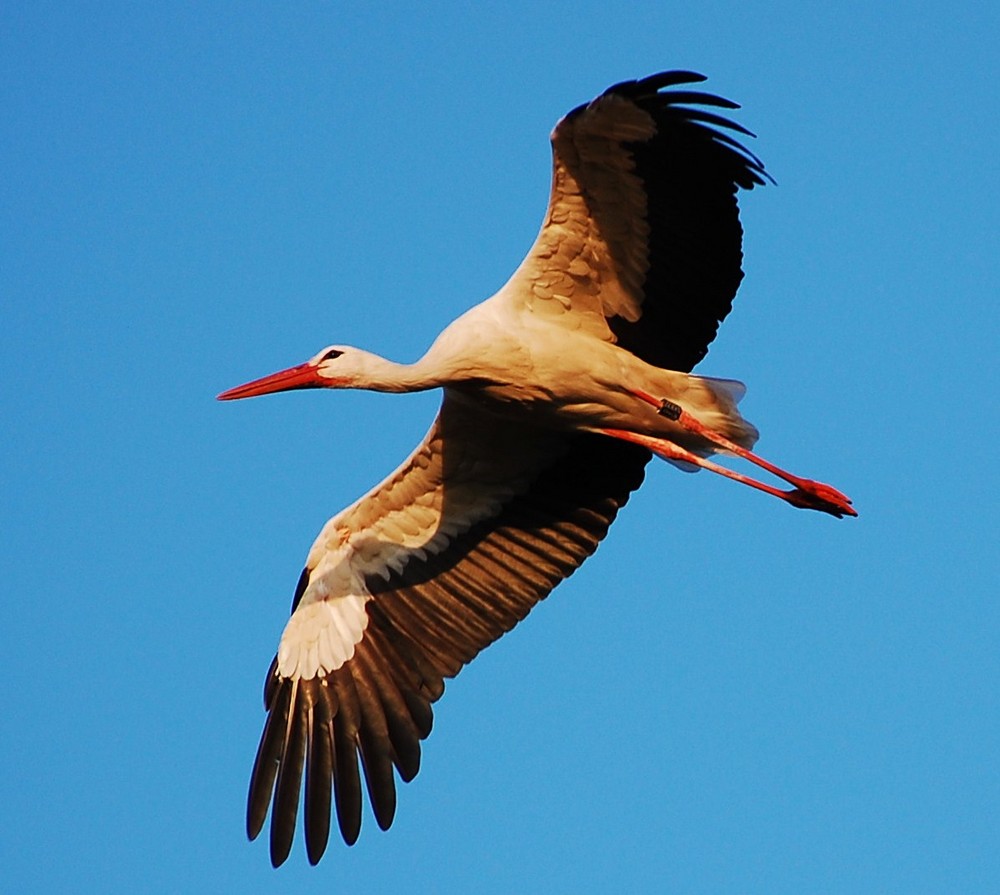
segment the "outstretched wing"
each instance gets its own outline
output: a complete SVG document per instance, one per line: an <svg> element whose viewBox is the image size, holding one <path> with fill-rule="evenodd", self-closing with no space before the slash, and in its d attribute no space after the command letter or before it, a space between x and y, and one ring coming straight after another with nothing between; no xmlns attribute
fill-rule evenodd
<svg viewBox="0 0 1000 895"><path fill-rule="evenodd" d="M350 844L359 835L362 803L360 756L372 809L383 830L392 822L396 800L393 767L405 782L415 777L420 763L420 741L431 731L431 704L443 693L444 681L520 620L594 551L631 491L641 483L647 451L594 435L560 435L502 422L447 394L439 417L421 445L390 478L328 523L312 550L296 591L292 614L265 685L266 720L250 784L247 824L251 839L259 835L271 803L271 858L276 867L286 859L292 843L304 771L304 823L308 858L315 864L325 851L334 803L343 839Z"/></svg>
<svg viewBox="0 0 1000 895"><path fill-rule="evenodd" d="M533 312L560 318L568 326L586 328L621 345L655 366L688 372L704 357L722 319L727 315L742 277L742 234L736 198L737 188L751 189L768 178L761 161L725 131L753 136L739 125L698 106L738 109L736 104L708 93L664 89L705 79L693 72L673 71L615 85L594 100L569 112L558 124L551 135L554 171L549 207L540 234L524 262L498 297L527 304Z"/></svg>

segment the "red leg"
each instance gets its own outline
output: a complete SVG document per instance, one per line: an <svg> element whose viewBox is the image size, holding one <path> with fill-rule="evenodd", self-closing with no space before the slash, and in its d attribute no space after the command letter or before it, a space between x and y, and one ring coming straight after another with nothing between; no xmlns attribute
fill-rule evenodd
<svg viewBox="0 0 1000 895"><path fill-rule="evenodd" d="M791 475L751 454L748 458L797 486L793 490L784 491L729 469L697 455L668 440L623 430L603 429L604 434L643 446L664 459L685 461L775 496L796 507L821 511L843 519L843 515L858 516L848 498L832 487ZM713 432L712 440L742 456L751 453Z"/></svg>
<svg viewBox="0 0 1000 895"><path fill-rule="evenodd" d="M794 475L735 443L706 426L674 402L656 397L639 389L631 389L634 395L657 409L660 414L682 426L686 429L722 447L733 454L749 461L795 486L795 491L778 493L794 495L796 500L802 499L806 502L794 505L830 511L824 508L829 505L838 508L836 515L859 515L851 506L851 500L841 492L829 485ZM713 471L719 471L724 467L718 467Z"/></svg>

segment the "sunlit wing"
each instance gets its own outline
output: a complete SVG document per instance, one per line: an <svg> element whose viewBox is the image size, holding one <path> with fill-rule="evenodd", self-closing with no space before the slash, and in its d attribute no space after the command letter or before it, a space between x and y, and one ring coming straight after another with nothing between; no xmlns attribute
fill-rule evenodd
<svg viewBox="0 0 1000 895"><path fill-rule="evenodd" d="M306 845L310 861L317 862L325 850L334 805L343 839L352 844L360 832L362 801L361 765L374 815L383 830L392 822L396 799L393 767L404 782L414 778L420 764L420 741L431 731L431 704L443 693L444 681L514 625L594 551L631 491L640 484L649 454L641 448L597 436L547 433L499 421L447 395L436 423L410 458L377 488L329 522L314 545L296 591L293 612L265 684L266 721L250 785L247 822L251 838L261 831L272 801L271 854L274 865L286 860L293 838L303 778Z"/></svg>
<svg viewBox="0 0 1000 895"><path fill-rule="evenodd" d="M501 296L512 301L529 303L531 310L613 340L655 366L689 372L705 355L742 279L742 234L736 198L737 188L751 189L768 177L760 161L725 131L753 136L739 125L697 106L739 108L736 104L706 93L664 89L705 79L691 72L668 72L615 85L594 100L569 112L552 131L553 179L549 205L539 237Z"/></svg>

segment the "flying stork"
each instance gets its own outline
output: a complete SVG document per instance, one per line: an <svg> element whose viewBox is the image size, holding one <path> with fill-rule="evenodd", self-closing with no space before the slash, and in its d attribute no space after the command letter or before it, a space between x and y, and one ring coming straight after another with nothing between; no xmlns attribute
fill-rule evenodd
<svg viewBox="0 0 1000 895"><path fill-rule="evenodd" d="M267 717L249 784L247 827L251 840L261 832L270 806L270 856L276 867L289 856L302 789L307 858L315 865L326 849L334 804L342 838L353 845L361 826L363 774L375 820L387 830L396 809L394 770L404 782L415 777L443 683L514 625L593 552L655 455L690 469L706 468L765 491L796 507L855 517L850 499L831 487L792 475L749 452L759 434L736 410L744 389L741 383L689 375L715 336L741 281L742 233L735 194L770 180L761 161L729 133L752 133L705 107L736 109L737 104L710 94L675 87L705 80L694 72L671 71L615 85L561 119L551 134L554 179L541 231L524 261L500 291L452 322L416 364L397 364L348 346L329 346L302 364L224 392L222 401L302 388L357 388L396 393L442 388L443 404L426 437L396 471L325 525L309 552L263 693ZM708 457L718 453L741 456L792 485L784 491L718 465Z"/></svg>

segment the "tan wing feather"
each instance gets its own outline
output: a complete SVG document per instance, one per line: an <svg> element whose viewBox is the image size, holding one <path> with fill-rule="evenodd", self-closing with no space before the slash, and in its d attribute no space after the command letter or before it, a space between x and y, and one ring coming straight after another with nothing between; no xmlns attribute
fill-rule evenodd
<svg viewBox="0 0 1000 895"><path fill-rule="evenodd" d="M632 159L621 142L647 140L656 130L652 117L627 99L609 94L593 101L583 114L563 118L552 132L553 172L549 206L536 242L501 294L528 306L533 312L560 319L569 326L584 328L607 340L614 340L606 318L617 315L633 322L640 317L641 289L648 263L646 248L646 197L642 182L632 172ZM594 206L602 209L599 225Z"/></svg>

